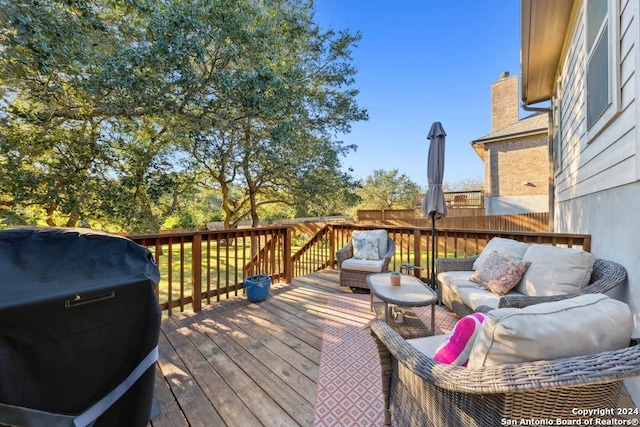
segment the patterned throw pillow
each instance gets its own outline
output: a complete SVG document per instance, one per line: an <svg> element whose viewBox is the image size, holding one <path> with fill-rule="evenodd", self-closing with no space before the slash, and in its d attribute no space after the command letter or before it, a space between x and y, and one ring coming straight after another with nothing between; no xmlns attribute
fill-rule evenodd
<svg viewBox="0 0 640 427"><path fill-rule="evenodd" d="M469 280L487 289L496 295L501 296L507 293L519 283L523 275L531 264L530 262L519 260L504 256L495 251L489 255L485 261L472 275Z"/></svg>
<svg viewBox="0 0 640 427"><path fill-rule="evenodd" d="M357 238L353 238L353 258L357 259L370 260L379 260L378 239Z"/></svg>
<svg viewBox="0 0 640 427"><path fill-rule="evenodd" d="M437 349L434 358L437 362L459 366L467 366L468 361L471 350L482 323L487 316L485 313L475 313L464 317L457 322L452 331L452 335Z"/></svg>

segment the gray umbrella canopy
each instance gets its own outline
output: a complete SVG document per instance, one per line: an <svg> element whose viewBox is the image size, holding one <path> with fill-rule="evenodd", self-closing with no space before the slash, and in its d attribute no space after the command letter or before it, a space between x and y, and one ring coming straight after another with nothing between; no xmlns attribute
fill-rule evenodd
<svg viewBox="0 0 640 427"><path fill-rule="evenodd" d="M428 180L428 189L423 202L423 213L426 218L431 218L432 225L431 266L431 278L430 283L432 288L436 289L435 261L436 255L436 237L435 220L447 216L447 209L442 188L444 170L445 138L446 134L440 122L433 122L427 138L430 140L427 174Z"/></svg>
<svg viewBox="0 0 640 427"><path fill-rule="evenodd" d="M442 185L444 172L445 138L446 134L440 122L433 122L427 138L430 140L427 174L428 180L428 190L423 201L423 211L425 218L439 219L447 215L447 208L445 203Z"/></svg>

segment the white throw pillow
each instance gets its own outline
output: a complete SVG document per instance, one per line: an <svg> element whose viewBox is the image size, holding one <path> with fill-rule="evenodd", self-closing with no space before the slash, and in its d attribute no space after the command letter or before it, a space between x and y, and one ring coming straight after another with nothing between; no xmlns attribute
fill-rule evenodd
<svg viewBox="0 0 640 427"><path fill-rule="evenodd" d="M602 294L587 294L579 297L553 302L537 304L520 309L516 308L505 308L490 311L484 322L471 350L468 367L474 368L540 360L547 360L593 354L622 348L629 345L633 327L633 319L628 305Z"/></svg>
<svg viewBox="0 0 640 427"><path fill-rule="evenodd" d="M548 296L561 295L577 291L589 283L595 260L593 255L583 250L539 244L531 244L525 253L522 259L531 263L520 282L515 289L525 295L532 296Z"/></svg>
<svg viewBox="0 0 640 427"><path fill-rule="evenodd" d="M378 251L380 257L384 257L388 249L387 234L386 230L379 229L377 230L354 230L352 234L352 243L354 238L377 239L378 243Z"/></svg>
<svg viewBox="0 0 640 427"><path fill-rule="evenodd" d="M493 237L487 244L473 264L473 270L477 270L485 261L487 257L495 251L502 255L519 260L523 259L523 256L528 248L529 244L509 239L497 237Z"/></svg>
<svg viewBox="0 0 640 427"><path fill-rule="evenodd" d="M368 260L378 260L380 259L378 247L378 239L361 238L355 237L353 239L353 258L357 259Z"/></svg>

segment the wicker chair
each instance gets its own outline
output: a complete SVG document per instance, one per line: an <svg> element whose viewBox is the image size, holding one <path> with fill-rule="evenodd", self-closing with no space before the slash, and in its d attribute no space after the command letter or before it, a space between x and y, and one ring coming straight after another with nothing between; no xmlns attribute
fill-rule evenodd
<svg viewBox="0 0 640 427"><path fill-rule="evenodd" d="M501 297L498 308L520 308L531 305L546 302L550 302L568 298L572 298L589 293L605 293L622 283L627 277L625 267L615 262L602 259L596 259L591 276L589 284L578 291L562 295L548 296L535 296L505 295ZM436 267L437 273L452 271L470 271L477 256L464 258L441 258L436 260ZM448 308L462 318L474 311L468 307L461 301L457 299L455 295L448 294L445 287L439 286L441 293L441 300Z"/></svg>
<svg viewBox="0 0 640 427"><path fill-rule="evenodd" d="M370 327L377 345L381 362L386 424L390 424L392 416L394 425L406 427L428 426L445 427L475 426L479 427L505 425L503 421L574 419L581 417L574 410L597 410L598 418L614 417L615 413L601 415L603 408L616 408L622 387L623 379L640 375L640 347L637 340L633 340L632 345L623 349L591 355L554 360L512 364L474 369L438 363L413 347L383 321L374 321ZM583 418L594 418L592 414Z"/></svg>
<svg viewBox="0 0 640 427"><path fill-rule="evenodd" d="M353 247L351 239L344 247L336 252L336 256L339 270L340 286L343 287L350 287L351 289L356 291L360 289L369 289L369 286L366 280L367 276L373 273L370 271L363 271L342 269L342 262L353 257ZM383 263L381 272L387 272L390 261L395 253L395 243L392 239L387 237L387 250L382 259Z"/></svg>

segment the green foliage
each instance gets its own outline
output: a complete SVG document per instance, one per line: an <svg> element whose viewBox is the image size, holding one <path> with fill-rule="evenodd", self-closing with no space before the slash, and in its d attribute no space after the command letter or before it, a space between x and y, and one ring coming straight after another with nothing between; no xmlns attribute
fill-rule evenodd
<svg viewBox="0 0 640 427"><path fill-rule="evenodd" d="M314 21L312 3L299 0L258 1L254 0L139 0L135 2L44 0L29 2L0 0L0 214L1 224L45 223L51 225L113 227L131 232L155 232L170 218L172 224L193 225L223 217L228 226L248 217L257 220L260 214L274 216L265 206L272 204L282 212L303 212L306 206L327 214L353 202L353 178L340 172L340 157L353 148L331 138L337 132L348 132L353 121L366 120L366 112L357 105L351 51L359 39L359 34L322 32ZM201 193L216 197L216 204L202 203Z"/></svg>
<svg viewBox="0 0 640 427"><path fill-rule="evenodd" d="M395 169L391 171L376 170L366 179L359 192L362 201L358 207L360 209L411 209L414 207L415 197L421 194L421 190L419 186L408 178L405 174L401 174Z"/></svg>
<svg viewBox="0 0 640 427"><path fill-rule="evenodd" d="M473 191L482 190L484 187L484 181L483 177L474 177L470 178L466 178L455 182L443 182L443 191L457 192L466 191Z"/></svg>

